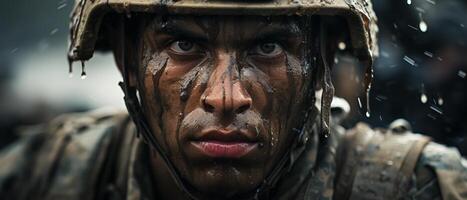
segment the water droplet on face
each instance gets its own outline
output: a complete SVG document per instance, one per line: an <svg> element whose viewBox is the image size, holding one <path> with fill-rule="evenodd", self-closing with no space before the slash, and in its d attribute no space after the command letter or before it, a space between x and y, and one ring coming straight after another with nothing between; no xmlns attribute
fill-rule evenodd
<svg viewBox="0 0 467 200"><path fill-rule="evenodd" d="M427 98L426 94L422 93L420 99L423 104L425 104L427 102L428 98Z"/></svg>
<svg viewBox="0 0 467 200"><path fill-rule="evenodd" d="M180 95L180 100L183 101L187 101L188 99L188 92L185 90L181 92Z"/></svg>
<svg viewBox="0 0 467 200"><path fill-rule="evenodd" d="M258 146L258 148L263 148L264 147L264 143L259 143Z"/></svg>
<svg viewBox="0 0 467 200"><path fill-rule="evenodd" d="M426 32L428 27L427 26L426 22L422 20L421 22L420 20L419 27L421 32Z"/></svg>

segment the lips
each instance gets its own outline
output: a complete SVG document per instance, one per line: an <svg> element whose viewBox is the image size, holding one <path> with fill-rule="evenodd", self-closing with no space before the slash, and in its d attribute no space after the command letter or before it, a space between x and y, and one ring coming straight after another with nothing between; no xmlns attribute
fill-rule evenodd
<svg viewBox="0 0 467 200"><path fill-rule="evenodd" d="M252 143L229 143L214 141L208 141L206 142L193 142L193 145L199 149L205 154L210 157L219 158L239 158L244 156L254 149L257 145L258 144Z"/></svg>
<svg viewBox="0 0 467 200"><path fill-rule="evenodd" d="M248 133L239 131L219 130L213 130L209 131L204 131L201 133L201 137L197 138L190 143L203 154L206 156L216 158L240 158L246 155L257 147L257 141L251 137L250 138Z"/></svg>

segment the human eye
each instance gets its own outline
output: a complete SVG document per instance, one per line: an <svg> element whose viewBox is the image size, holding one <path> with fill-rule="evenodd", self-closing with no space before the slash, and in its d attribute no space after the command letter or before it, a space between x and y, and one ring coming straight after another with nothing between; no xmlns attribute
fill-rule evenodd
<svg viewBox="0 0 467 200"><path fill-rule="evenodd" d="M250 50L250 54L264 57L275 57L283 54L284 51L282 47L279 43L273 42L264 42L266 43L261 43L257 45L256 45Z"/></svg>
<svg viewBox="0 0 467 200"><path fill-rule="evenodd" d="M172 52L181 55L187 55L200 54L201 52L201 47L197 44L191 41L187 40L177 40L171 43L170 42L168 49Z"/></svg>

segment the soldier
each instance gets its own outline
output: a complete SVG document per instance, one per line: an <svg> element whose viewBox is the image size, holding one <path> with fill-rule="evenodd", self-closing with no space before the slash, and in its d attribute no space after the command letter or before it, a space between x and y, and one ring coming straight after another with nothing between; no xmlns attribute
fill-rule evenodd
<svg viewBox="0 0 467 200"><path fill-rule="evenodd" d="M457 151L431 142L429 138L410 133L410 126L404 121L396 121L387 129L372 129L361 123L347 132L337 124L348 110L343 101L335 101L339 106L331 106L333 91L330 72L338 42L345 42L366 69L365 86L370 89L372 62L377 53L376 38L376 19L369 0L353 0L256 1L248 2L218 1L80 0L73 11L69 61L83 61L84 76L84 61L91 58L94 50L112 50L123 78L122 87L129 114L107 111L65 115L36 131L26 134L22 140L4 151L0 157L0 195L6 199L313 199L467 199L467 173L465 162Z"/></svg>

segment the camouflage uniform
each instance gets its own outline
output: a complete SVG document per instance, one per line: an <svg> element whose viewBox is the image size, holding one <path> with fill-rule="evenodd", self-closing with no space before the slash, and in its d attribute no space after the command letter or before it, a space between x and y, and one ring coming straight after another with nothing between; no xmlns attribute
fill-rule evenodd
<svg viewBox="0 0 467 200"><path fill-rule="evenodd" d="M366 124L359 123L355 128L344 133L342 127L334 126L328 145L320 146L319 139L316 134L308 140L294 166L279 181L273 191L267 199L427 199L467 199L467 169L466 162L456 150L431 142L426 137L410 133L399 126L386 130L369 128ZM38 131L25 134L22 140L6 149L0 155L0 196L5 199L125 199L129 200L144 199L157 199L157 195L153 191L154 186L150 175L149 162L149 147L136 137L136 129L127 114L111 111L94 111L90 113L64 115ZM323 154L322 159L316 160L318 152Z"/></svg>

